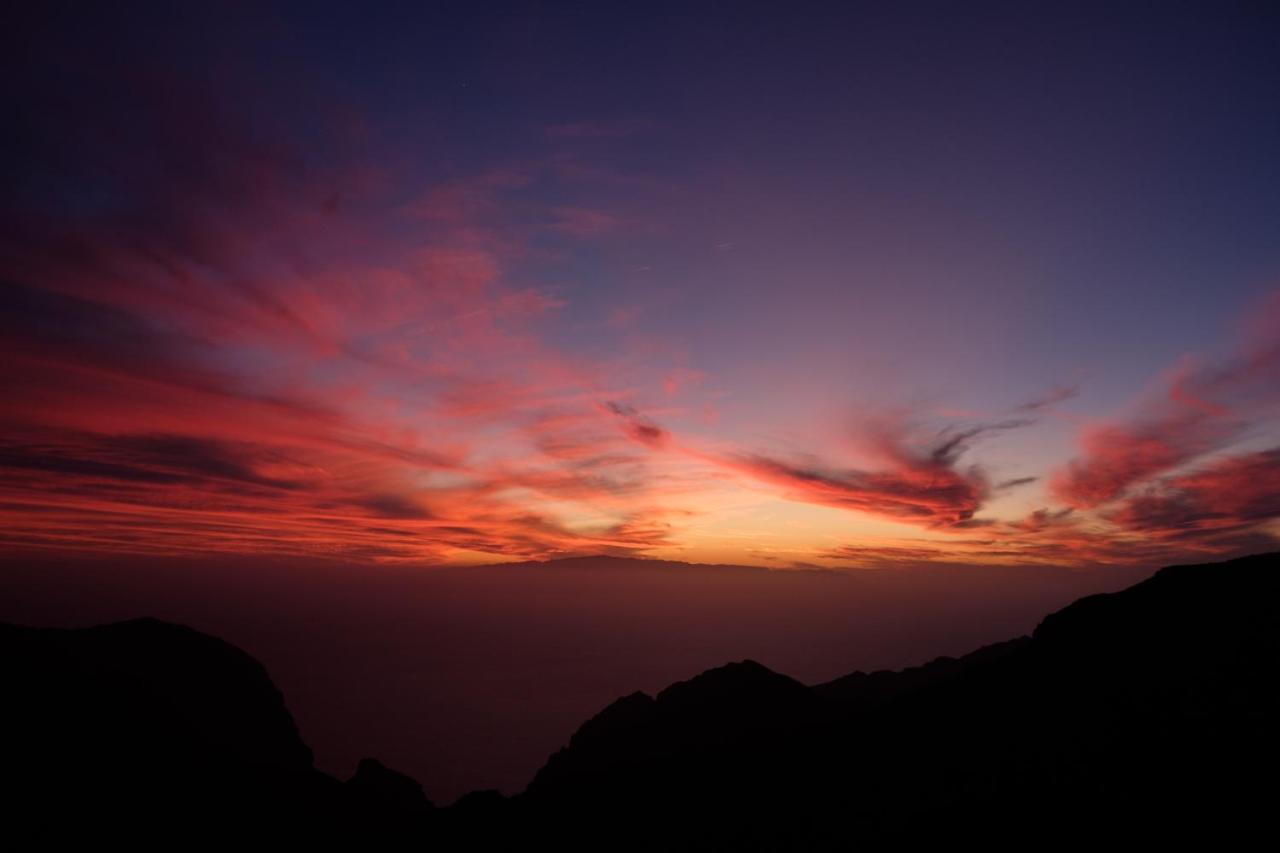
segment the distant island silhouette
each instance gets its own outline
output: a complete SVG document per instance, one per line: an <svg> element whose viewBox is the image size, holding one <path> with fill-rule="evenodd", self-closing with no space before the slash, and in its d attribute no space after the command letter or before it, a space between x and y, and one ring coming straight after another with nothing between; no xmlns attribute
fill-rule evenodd
<svg viewBox="0 0 1280 853"><path fill-rule="evenodd" d="M1267 830L1275 796L1280 698L1280 554L1267 554L1215 564L1170 567L1121 592L1090 596L1046 617L1031 635L901 671L857 672L811 688L748 659L710 670L651 696L639 692L620 698L584 723L517 797L481 790L444 809L431 804L416 781L370 757L345 783L316 769L279 692L256 660L220 639L148 618L85 629L46 629L0 624L5 696L0 716L5 772L6 837L31 843L121 841L189 846L204 841L246 839L432 849L508 847L533 843L591 849L842 849L863 844L1003 840L1038 846L1083 839L1143 842L1208 832L1219 843Z"/></svg>

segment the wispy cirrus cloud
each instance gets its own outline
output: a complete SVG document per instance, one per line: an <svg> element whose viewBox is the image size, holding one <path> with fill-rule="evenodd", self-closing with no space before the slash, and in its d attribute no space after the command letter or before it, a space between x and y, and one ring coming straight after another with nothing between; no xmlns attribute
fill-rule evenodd
<svg viewBox="0 0 1280 853"><path fill-rule="evenodd" d="M1107 513L1107 518L1120 527L1163 542L1178 543L1193 541L1228 542L1243 533L1247 534L1263 523L1280 518L1280 447L1264 451L1221 458L1182 474L1161 479L1128 498Z"/></svg>
<svg viewBox="0 0 1280 853"><path fill-rule="evenodd" d="M16 193L0 204L0 397L0 516L9 546L161 553L253 551L422 562L603 553L647 553L684 546L704 508L754 500L798 503L916 527L932 539L824 550L824 560L1135 562L1181 550L1217 553L1247 547L1274 516L1274 450L1238 447L1273 418L1280 384L1275 328L1264 323L1242 355L1217 367L1187 361L1127 418L1092 422L1081 432L1081 455L1046 480L1048 505L1014 518L1000 500L1030 495L1042 476L981 464L979 444L1033 424L1080 391L1059 385L997 419L957 409L941 424L894 410L865 412L856 431L857 459L838 445L785 453L753 441L716 405L718 377L669 352L640 293L598 306L604 321L573 320L607 339L587 356L557 322L580 307L551 272L565 246L620 237L633 220L604 203L623 185L610 178L603 199L582 193L585 183L603 179L563 152L512 164L415 170L362 153L350 134L319 133L345 142L313 149L266 131L198 88L141 73L80 113L63 115L29 153L40 191ZM648 124L622 122L551 128L546 142L568 149L642 133Z"/></svg>
<svg viewBox="0 0 1280 853"><path fill-rule="evenodd" d="M984 469L976 465L961 468L958 460L981 436L1030 425L1030 420L1018 419L963 427L945 427L922 439L907 421L893 416L868 425L865 436L884 465L875 469L836 468L823 464L814 458L789 460L761 453L732 453L719 460L726 467L782 488L791 498L934 527L963 527L976 525L975 515L993 490Z"/></svg>
<svg viewBox="0 0 1280 853"><path fill-rule="evenodd" d="M1245 436L1251 428L1269 421L1280 408L1280 345L1275 337L1257 341L1247 352L1220 365L1203 365L1187 359L1162 380L1159 393L1140 402L1136 413L1128 419L1087 425L1080 434L1082 454L1051 476L1051 493L1064 503L1081 509L1101 506L1123 497L1133 488L1163 476L1210 453L1226 449Z"/></svg>
<svg viewBox="0 0 1280 853"><path fill-rule="evenodd" d="M658 451L669 451L692 459L710 469L746 477L757 483L776 488L787 499L839 508L930 527L973 527L984 523L973 516L993 492L1028 482L1022 479L993 485L980 465L960 466L960 459L981 437L1031 425L1035 421L1023 418L962 426L949 425L929 431L895 411L864 423L859 436L878 467L852 468L832 465L811 454L780 454L737 448L707 448L677 441L670 431L628 404L608 400L602 407L617 417L625 434L637 443Z"/></svg>
<svg viewBox="0 0 1280 853"><path fill-rule="evenodd" d="M1061 403L1077 398L1080 394L1080 389L1077 384L1070 385L1057 385L1044 395L1031 400L1016 407L1015 412L1038 413L1050 409Z"/></svg>
<svg viewBox="0 0 1280 853"><path fill-rule="evenodd" d="M596 365L584 365L538 335L538 325L564 305L551 291L507 278L539 228L589 236L610 223L605 213L557 207L519 196L531 181L528 169L494 170L425 186L408 205L402 180L339 157L318 165L219 111L216 102L176 96L169 84L150 86L145 75L127 96L139 101L139 126L117 134L66 134L95 147L90 151L50 148L50 175L72 166L73 192L100 196L34 213L17 198L4 210L0 254L0 349L6 357L0 387L5 399L0 511L9 545L159 553L240 550L442 562L468 551L513 558L650 549L670 535L663 477L644 473L645 461L595 401L615 381ZM112 117L89 109L75 126L109 126ZM136 158L130 151L141 143L163 148L166 158ZM539 215L507 221L511 207Z"/></svg>
<svg viewBox="0 0 1280 853"><path fill-rule="evenodd" d="M1067 562L1115 562L1148 563L1182 558L1189 554L1230 555L1274 547L1274 538L1266 529L1280 517L1280 504L1273 498L1280 488L1280 448L1248 449L1248 444L1274 438L1274 417L1280 409L1280 323L1275 322L1280 295L1273 295L1256 315L1252 333L1238 355L1217 364L1185 359L1160 379L1155 393L1140 398L1130 418L1084 425L1079 438L1082 454L1050 474L1049 495L1066 506L1058 510L1042 509L1002 526L1007 545L1029 558L1046 557Z"/></svg>

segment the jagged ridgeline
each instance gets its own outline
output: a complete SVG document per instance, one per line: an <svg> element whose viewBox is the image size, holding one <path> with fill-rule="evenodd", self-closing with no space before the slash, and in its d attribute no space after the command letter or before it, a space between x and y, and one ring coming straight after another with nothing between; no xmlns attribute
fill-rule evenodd
<svg viewBox="0 0 1280 853"><path fill-rule="evenodd" d="M347 783L316 771L279 693L256 661L223 641L180 627L146 619L78 631L0 626L5 692L0 730L5 762L7 832L50 841L96 839L161 841L176 846L264 832L277 839L470 849L537 843L596 849L823 849L893 842L1010 840L1040 846L1066 837L1111 839L1210 833L1219 841L1268 830L1274 801L1280 703L1280 555L1263 555L1219 564L1171 567L1122 592L1085 598L1045 619L1032 635L899 672L857 673L809 687L751 661L728 664L649 696L640 692L620 699L581 726L518 797L478 791L448 808L432 807L416 782L370 758Z"/></svg>

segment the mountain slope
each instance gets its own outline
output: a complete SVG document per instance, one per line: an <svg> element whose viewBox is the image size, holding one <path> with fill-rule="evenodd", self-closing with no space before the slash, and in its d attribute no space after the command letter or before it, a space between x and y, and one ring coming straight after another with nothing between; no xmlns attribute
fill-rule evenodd
<svg viewBox="0 0 1280 853"><path fill-rule="evenodd" d="M7 832L51 842L105 838L169 843L253 838L383 848L425 844L476 849L540 843L591 849L839 849L870 844L971 841L1030 844L1209 837L1216 845L1268 830L1280 747L1280 558L1270 554L1214 565L1172 567L1120 593L1087 597L1045 618L1032 635L898 672L857 673L811 688L749 660L716 668L650 696L638 692L618 700L583 725L517 798L476 791L448 809L434 809L416 782L370 759L346 785L316 771L279 693L256 662L229 644L185 628L146 619L72 632L0 625L0 673L7 692L0 713Z"/></svg>
<svg viewBox="0 0 1280 853"><path fill-rule="evenodd" d="M400 820L404 792L386 793L389 770L369 765L347 786L313 769L311 751L301 739L279 692L258 662L230 644L182 626L142 619L79 630L39 629L0 624L0 671L5 693L0 709L0 753L3 757L5 826L29 842L49 845L110 838L183 846L199 840L239 838L248 832L292 840L363 834L370 814Z"/></svg>
<svg viewBox="0 0 1280 853"><path fill-rule="evenodd" d="M1170 832L1221 830L1260 821L1273 794L1280 702L1280 568L1274 555L1214 565L1172 567L1123 592L1086 598L1045 619L1032 636L896 673L854 674L778 702L772 679L755 671L726 704L720 691L702 688L705 675L684 684L685 710L663 709L663 699L628 698L628 724L603 727L602 720L621 715L617 705L587 724L509 809L510 819L543 828L556 825L583 827L584 836L616 824L637 827L636 845L739 848L843 845L857 841L943 838L956 832L1017 837L1055 826L1058 833L1084 834L1144 826ZM594 815L588 826L573 816Z"/></svg>

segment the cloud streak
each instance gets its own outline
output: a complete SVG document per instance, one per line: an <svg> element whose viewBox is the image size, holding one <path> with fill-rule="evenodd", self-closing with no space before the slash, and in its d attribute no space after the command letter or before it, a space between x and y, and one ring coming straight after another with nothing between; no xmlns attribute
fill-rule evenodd
<svg viewBox="0 0 1280 853"><path fill-rule="evenodd" d="M1280 406L1280 344L1264 340L1240 357L1221 365L1203 366L1187 360L1164 379L1159 396L1142 401L1135 415L1128 420L1088 425L1079 436L1083 453L1051 476L1051 493L1065 504L1082 509L1101 506L1123 497L1129 490L1167 474L1211 452L1225 449L1248 433L1249 428L1270 421Z"/></svg>
<svg viewBox="0 0 1280 853"><path fill-rule="evenodd" d="M595 402L615 380L544 341L537 328L564 305L551 291L506 277L541 234L589 237L612 228L613 217L595 208L543 205L523 196L537 167L497 170L426 184L407 205L398 179L345 158L309 158L218 110L218 102L142 74L116 98L131 100L137 126L113 127L118 114L87 108L45 153L49 174L68 174L71 191L101 197L34 213L16 201L1 212L0 261L0 391L6 402L0 456L0 512L9 546L157 553L245 551L418 561L636 552L665 543L681 510L663 503L669 482ZM163 148L168 158L137 158L147 145ZM636 420L631 436L659 440Z"/></svg>
<svg viewBox="0 0 1280 853"><path fill-rule="evenodd" d="M947 427L922 441L903 419L894 418L877 421L867 429L867 440L885 466L878 469L835 468L813 459L786 460L761 453L732 453L718 458L725 467L781 489L791 499L820 504L931 527L958 528L980 524L974 517L993 490L985 472L977 465L959 468L959 458L982 436L1028 426L1031 420L1017 419L961 428Z"/></svg>
<svg viewBox="0 0 1280 853"><path fill-rule="evenodd" d="M8 547L145 553L254 552L429 563L591 554L676 553L719 524L715 508L747 505L762 518L780 501L849 511L846 518L904 523L935 539L814 549L824 560L1095 562L1144 560L1174 552L1246 548L1275 516L1276 450L1238 448L1274 419L1280 386L1279 323L1264 323L1238 357L1216 367L1187 361L1129 416L1085 425L1077 457L1057 471L1015 477L976 458L983 442L1029 427L1081 389L1062 385L1012 410L1013 418L930 426L894 411L866 412L852 444L788 453L743 436L770 401L741 405L719 377L655 332L657 311L636 291L590 310L593 294L558 281L582 259L565 257L590 241L621 240L636 220L618 213L616 180L598 198L583 190L591 170L565 170L584 150L651 131L647 122L580 122L546 129L544 144L569 148L503 165L425 168L385 162L321 116L316 146L276 135L190 82L133 70L124 85L79 81L102 98L23 137L34 188L0 202L0 519ZM1044 481L1048 506L1019 512L999 505L1038 494ZM779 534L744 523L733 542ZM624 274L592 260L589 280Z"/></svg>

